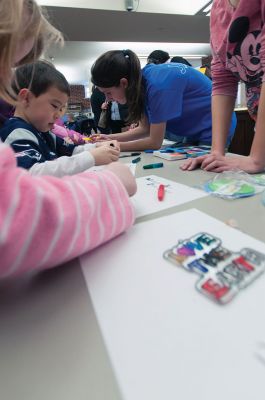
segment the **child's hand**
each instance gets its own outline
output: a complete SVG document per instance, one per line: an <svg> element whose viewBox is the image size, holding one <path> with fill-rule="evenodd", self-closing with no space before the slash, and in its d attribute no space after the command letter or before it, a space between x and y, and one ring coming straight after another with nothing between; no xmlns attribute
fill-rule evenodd
<svg viewBox="0 0 265 400"><path fill-rule="evenodd" d="M118 141L116 140L112 140L110 141L97 142L96 144L96 147L99 147L105 145L110 145L116 149L116 150L120 150L120 145Z"/></svg>
<svg viewBox="0 0 265 400"><path fill-rule="evenodd" d="M108 136L110 135L102 134L91 134L89 138L91 139L93 143L98 142L106 141L110 141L112 139Z"/></svg>
<svg viewBox="0 0 265 400"><path fill-rule="evenodd" d="M90 150L90 152L93 156L95 160L95 166L108 164L110 163L118 160L120 152L119 149L118 149L113 146L108 145L110 144L106 144L101 146Z"/></svg>
<svg viewBox="0 0 265 400"><path fill-rule="evenodd" d="M129 168L125 165L121 163L117 162L108 165L106 168L107 169L113 172L121 181L125 187L129 196L132 196L136 193L137 189L136 181Z"/></svg>
<svg viewBox="0 0 265 400"><path fill-rule="evenodd" d="M101 108L102 110L106 110L108 107L108 102L106 101L102 103Z"/></svg>
<svg viewBox="0 0 265 400"><path fill-rule="evenodd" d="M188 158L180 167L181 169L185 171L186 170L188 171L193 170L201 166L201 165L203 161L208 155L205 155L201 156L193 158Z"/></svg>

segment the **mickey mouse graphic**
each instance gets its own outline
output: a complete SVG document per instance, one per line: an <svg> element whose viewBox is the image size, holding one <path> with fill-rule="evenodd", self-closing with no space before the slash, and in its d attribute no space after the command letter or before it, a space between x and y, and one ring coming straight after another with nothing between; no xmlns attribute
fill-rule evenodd
<svg viewBox="0 0 265 400"><path fill-rule="evenodd" d="M240 79L248 83L251 87L253 82L253 86L261 85L262 81L262 77L264 73L261 68L260 58L261 42L261 30L256 30L249 33L249 27L250 25L248 17L242 16L233 21L229 30L228 40L230 44L236 43L233 53L227 52L227 67L233 72L239 75Z"/></svg>

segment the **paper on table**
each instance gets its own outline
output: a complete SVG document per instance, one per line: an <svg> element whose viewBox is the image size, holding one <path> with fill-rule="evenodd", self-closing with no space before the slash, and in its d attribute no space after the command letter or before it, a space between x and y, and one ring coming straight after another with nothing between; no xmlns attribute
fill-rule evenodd
<svg viewBox="0 0 265 400"><path fill-rule="evenodd" d="M190 210L135 225L125 234L87 255L81 258L81 265L104 339L124 400L172 400L179 399L192 400L197 399L212 400L214 395L214 400L233 399L247 400L252 399L261 400L261 394L265 392L264 367L255 354L258 350L258 343L264 341L265 335L264 301L265 279L264 275L247 288L231 303L225 306L219 306L195 290L196 274L191 274L184 270L173 266L162 257L163 252L175 244L178 239L190 237L194 234L202 231L210 233L222 239L223 245L231 250L236 251L244 247L250 247L264 253L265 245L251 237L236 230L197 210Z"/></svg>
<svg viewBox="0 0 265 400"><path fill-rule="evenodd" d="M136 211L136 217L139 217L157 212L169 208L180 205L193 200L204 197L208 195L206 192L163 178L153 175L136 178L137 184L137 192L131 199ZM164 184L166 186L165 195L163 201L158 201L157 195L157 191L160 184Z"/></svg>
<svg viewBox="0 0 265 400"><path fill-rule="evenodd" d="M169 139L164 139L162 145L164 146L165 145L169 146L170 145L175 144L175 141L167 140Z"/></svg>
<svg viewBox="0 0 265 400"><path fill-rule="evenodd" d="M136 164L130 163L126 163L125 166L126 164L129 168L132 174L135 176L136 170ZM101 171L105 169L105 166L103 165L99 165L101 166L95 166L90 168L89 170L92 171Z"/></svg>

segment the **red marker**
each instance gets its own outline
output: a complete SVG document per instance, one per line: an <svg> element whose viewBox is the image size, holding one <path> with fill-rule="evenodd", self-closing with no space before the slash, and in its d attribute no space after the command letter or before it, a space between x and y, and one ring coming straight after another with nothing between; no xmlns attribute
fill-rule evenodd
<svg viewBox="0 0 265 400"><path fill-rule="evenodd" d="M160 184L158 188L158 192L157 193L159 202L160 200L161 202L164 198L165 192L165 186L162 184Z"/></svg>

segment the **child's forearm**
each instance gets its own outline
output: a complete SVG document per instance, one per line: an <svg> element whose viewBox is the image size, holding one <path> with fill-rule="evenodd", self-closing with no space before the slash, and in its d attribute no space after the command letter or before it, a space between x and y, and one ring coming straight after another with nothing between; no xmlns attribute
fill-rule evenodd
<svg viewBox="0 0 265 400"><path fill-rule="evenodd" d="M132 150L141 151L150 149L153 150L159 150L163 142L166 126L166 122L160 122L162 123L148 125L148 132L144 135L148 135L148 137L142 138L140 140L140 133L145 131L146 128L147 131L147 126L145 127L138 127L134 129L135 132L138 128L138 134L136 134L137 140L126 142L120 143L121 151L134 151Z"/></svg>
<svg viewBox="0 0 265 400"><path fill-rule="evenodd" d="M84 171L94 166L95 162L93 155L88 151L83 151L85 152L78 153L70 157L64 156L58 158L54 160L46 161L42 163L36 163L30 168L29 172L33 175L49 175L58 177L62 177L68 175L73 175Z"/></svg>
<svg viewBox="0 0 265 400"><path fill-rule="evenodd" d="M162 142L160 141L156 141L152 140L150 136L149 137L132 141L124 142L120 142L120 147L121 151L142 151L150 149L153 150L157 150L161 148Z"/></svg>
<svg viewBox="0 0 265 400"><path fill-rule="evenodd" d="M230 127L231 123L232 114L234 109L235 99L234 97L222 95L214 95L212 98L212 152L217 152L223 154L225 153L226 142Z"/></svg>
<svg viewBox="0 0 265 400"><path fill-rule="evenodd" d="M148 135L150 133L141 127L138 127L131 130L125 132L114 134L112 134L108 135L108 139L109 138L112 140L117 140L120 142L127 142L139 139Z"/></svg>
<svg viewBox="0 0 265 400"><path fill-rule="evenodd" d="M263 82L261 91L259 104L258 111L256 126L256 130L253 141L250 153L250 156L260 169L261 170L265 168L265 85Z"/></svg>

